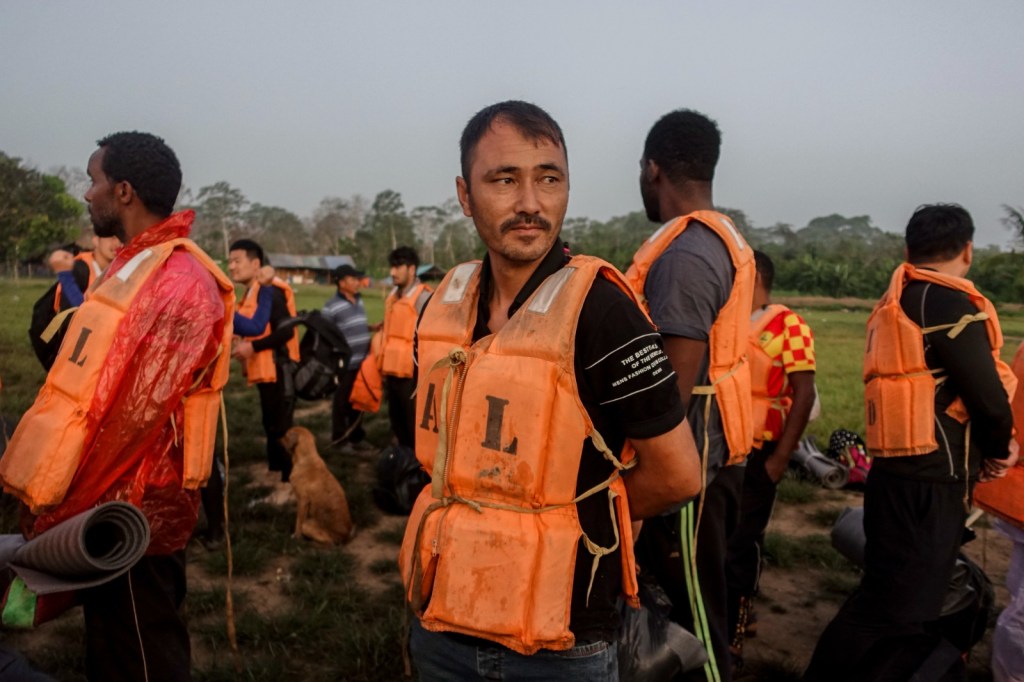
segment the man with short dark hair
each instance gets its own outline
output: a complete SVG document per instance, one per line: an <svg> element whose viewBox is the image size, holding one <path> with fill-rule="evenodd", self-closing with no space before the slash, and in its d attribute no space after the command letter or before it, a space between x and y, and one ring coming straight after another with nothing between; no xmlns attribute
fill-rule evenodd
<svg viewBox="0 0 1024 682"><path fill-rule="evenodd" d="M337 292L322 308L323 317L334 324L344 337L352 352L348 367L342 372L332 399L332 443L360 450L368 448L364 443L365 433L361 423L362 413L355 409L349 401L353 385L370 348L370 334L365 307L359 292L365 274L348 263L337 267L332 273L336 281Z"/></svg>
<svg viewBox="0 0 1024 682"><path fill-rule="evenodd" d="M85 196L97 236L119 238L124 245L73 317L63 345L34 405L23 417L0 464L0 481L29 508L22 528L30 538L100 503L121 499L139 507L149 521L151 540L145 556L122 577L79 594L84 606L88 678L93 681L190 680L190 647L187 628L179 610L186 594L185 549L196 521L200 487L209 474L222 388L227 379L234 299L233 287L220 270L188 237L194 212L172 213L182 177L177 158L163 140L148 133L118 133L100 140L87 165L91 184Z"/></svg>
<svg viewBox="0 0 1024 682"><path fill-rule="evenodd" d="M382 331L381 368L388 405L389 418L392 431L399 444L409 448L414 447L415 402L413 397L416 385L413 352L413 338L417 320L431 293L431 289L420 281L417 275L419 257L415 250L407 246L401 246L389 253L388 260L394 289L385 300L385 311Z"/></svg>
<svg viewBox="0 0 1024 682"><path fill-rule="evenodd" d="M558 124L536 105L511 100L480 110L466 126L461 143L464 176L455 179L459 202L488 249L483 262L464 263L451 270L427 304L417 330L418 374L416 436L417 457L434 479L420 494L409 520L400 556L406 595L415 614L409 647L421 680L616 680L617 598L623 593L635 603L637 592L630 519L643 519L692 495L698 488L697 459L671 371L656 333L617 270L597 258L570 255L559 235L568 202L569 176L564 138Z"/></svg>
<svg viewBox="0 0 1024 682"><path fill-rule="evenodd" d="M760 579L764 535L774 507L777 486L787 468L793 451L797 446L807 424L816 399L815 381L816 360L813 336L810 327L802 317L782 304L772 303L771 295L774 277L774 265L767 254L755 250L756 277L750 321L751 325L748 352L751 376L754 435L754 447L746 462L739 520L728 541L726 567L729 593L728 612L733 664L742 665L742 652Z"/></svg>
<svg viewBox="0 0 1024 682"><path fill-rule="evenodd" d="M676 110L660 118L648 133L641 161L640 190L649 220L664 224L639 248L625 277L645 301L678 378L678 386L702 459L704 483L700 498L674 513L647 520L637 544L638 562L656 577L673 603L671 618L696 634L708 650L709 662L693 677L714 682L730 679L729 640L725 570L727 540L737 522L744 471L741 465L752 446L750 375L745 357L755 274L752 251L728 217L714 210L712 184L722 138L714 121L693 110Z"/></svg>
<svg viewBox="0 0 1024 682"><path fill-rule="evenodd" d="M294 292L286 282L275 276L267 287L260 280L261 269L269 264L261 246L250 239L240 239L230 245L227 268L232 280L246 287L235 318L235 331L240 340L234 345L232 356L243 362L248 384L257 386L260 398L262 423L267 440L266 449L269 471L280 472L282 482L287 482L292 468L291 458L280 440L292 425L296 398L293 381L294 365L299 359L298 329L285 323L296 315ZM260 302L268 290L270 298L269 310L265 300Z"/></svg>
<svg viewBox="0 0 1024 682"><path fill-rule="evenodd" d="M974 227L970 216L961 206L939 204L919 207L906 227L906 262L895 270L887 291L868 319L864 369L867 448L874 457L864 496L865 566L861 584L822 634L804 679L833 682L881 679L966 679L960 650L944 639L937 623L962 539L974 482L1003 477L1018 458L1010 400L1017 384L1011 371L998 357L1003 340L994 306L965 278L972 264Z"/></svg>

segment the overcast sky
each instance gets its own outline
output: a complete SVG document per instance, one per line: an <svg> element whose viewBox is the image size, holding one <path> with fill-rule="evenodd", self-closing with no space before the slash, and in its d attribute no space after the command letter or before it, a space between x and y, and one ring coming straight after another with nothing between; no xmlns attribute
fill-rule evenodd
<svg viewBox="0 0 1024 682"><path fill-rule="evenodd" d="M397 190L409 208L454 197L458 137L466 120L481 107L508 98L539 103L561 123L567 139L572 183L569 215L604 219L639 209L638 162L646 132L660 115L674 108L691 107L716 118L725 137L715 185L716 204L744 210L758 227L784 222L800 228L816 215L870 215L881 228L900 232L917 204L941 201L962 203L975 216L978 243L1006 244L1010 233L1000 224L1001 204L1024 206L1024 3L1019 0L861 2L553 2L192 2L0 0L0 149L45 170L58 165L84 166L97 138L115 130L136 129L159 133L176 150L191 189L226 179L252 200L309 216L322 198Z"/></svg>

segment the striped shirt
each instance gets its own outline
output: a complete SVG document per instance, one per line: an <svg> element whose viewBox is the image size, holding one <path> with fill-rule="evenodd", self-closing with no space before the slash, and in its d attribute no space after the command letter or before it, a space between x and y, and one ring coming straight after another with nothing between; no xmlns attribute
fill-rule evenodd
<svg viewBox="0 0 1024 682"><path fill-rule="evenodd" d="M355 303L351 302L340 293L336 293L324 306L322 310L322 315L334 324L346 339L352 351L349 370L357 370L368 353L371 335L368 327L367 316L363 302L359 294L355 296Z"/></svg>

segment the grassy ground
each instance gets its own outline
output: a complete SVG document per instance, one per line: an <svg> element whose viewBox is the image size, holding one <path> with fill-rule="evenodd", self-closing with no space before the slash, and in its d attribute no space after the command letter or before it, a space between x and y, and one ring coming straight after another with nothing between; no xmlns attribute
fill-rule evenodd
<svg viewBox="0 0 1024 682"><path fill-rule="evenodd" d="M325 449L329 433L329 411L307 403L297 421L317 434L324 458L346 489L353 516L366 542L385 548L380 558L364 560L352 548L324 549L290 538L294 512L257 502L273 489L257 475L265 456L256 392L246 387L236 371L225 393L228 411L232 468L230 501L237 586L236 615L243 670L237 675L227 646L223 611L226 564L223 552L208 553L196 544L189 547L190 590L186 606L195 652L196 680L397 680L403 675L400 649L403 615L394 557L401 540L401 523L378 512L371 499L372 458L349 458ZM864 432L860 375L864 326L870 303L801 300L794 303L813 328L817 341L822 415L809 429L823 448L832 430L841 427ZM11 422L27 408L45 377L28 344L26 332L32 304L48 286L47 281L0 281L0 376L3 382L0 410ZM857 582L857 572L828 546L827 533L837 511L827 506L810 513L811 532L798 535L775 533L769 536L767 551L774 570L815 573L819 587L812 599L839 603ZM28 635L5 634L5 641L25 650L33 661L62 680L84 680L81 644L81 616L73 613ZM780 494L780 506L812 505L828 492L787 478ZM330 287L305 285L296 292L299 309L319 308L334 292ZM1008 358L1024 335L1024 313L1016 312L1003 317ZM792 661L762 666L757 679L796 679ZM380 446L388 441L386 417L379 415L369 421L370 440ZM0 501L0 531L15 529L15 505L6 497ZM370 322L381 320L383 306L379 291L365 295ZM800 611L801 604L767 603L769 610ZM368 577L378 580L374 589L366 588Z"/></svg>

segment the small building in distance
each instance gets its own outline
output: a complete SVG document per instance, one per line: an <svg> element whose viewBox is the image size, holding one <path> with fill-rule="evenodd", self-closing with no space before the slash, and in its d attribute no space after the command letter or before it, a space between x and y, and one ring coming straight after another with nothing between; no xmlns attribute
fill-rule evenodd
<svg viewBox="0 0 1024 682"><path fill-rule="evenodd" d="M330 283L330 272L341 265L346 264L356 267L353 259L349 255L332 256L267 253L269 262L275 269L278 276L292 284L300 284L315 283L326 284Z"/></svg>
<svg viewBox="0 0 1024 682"><path fill-rule="evenodd" d="M439 282L445 276L446 272L433 264L420 264L417 269L417 275L420 280L426 282Z"/></svg>

